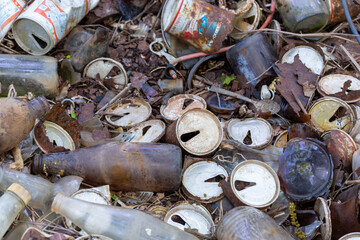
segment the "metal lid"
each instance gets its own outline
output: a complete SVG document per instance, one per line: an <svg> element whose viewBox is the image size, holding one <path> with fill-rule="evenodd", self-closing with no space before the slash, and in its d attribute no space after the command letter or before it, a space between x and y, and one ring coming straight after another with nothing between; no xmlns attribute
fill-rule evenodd
<svg viewBox="0 0 360 240"><path fill-rule="evenodd" d="M105 205L111 205L111 203L109 199L101 192L97 190L93 189L84 189L77 191L71 195L72 198L82 200L87 202L100 204ZM75 231L82 235L87 235L87 233L74 224L73 224L71 220L65 217L64 216L63 220L65 227L66 227Z"/></svg>
<svg viewBox="0 0 360 240"><path fill-rule="evenodd" d="M260 208L268 206L272 204L276 200L279 195L280 191L280 183L278 178L276 174L272 168L266 164L260 161L256 160L247 160L237 165L232 172L230 180L231 188L234 193L239 200L247 205L254 207Z"/></svg>
<svg viewBox="0 0 360 240"><path fill-rule="evenodd" d="M351 91L360 91L360 80L350 75L340 74L331 74L321 78L318 83L317 89L322 96L326 96L330 95L337 94L337 97L343 100L348 103L354 103L360 100L360 94L351 94ZM343 91L346 82L348 82L349 80L349 86L345 91L345 93L341 94Z"/></svg>
<svg viewBox="0 0 360 240"><path fill-rule="evenodd" d="M322 223L320 228L322 239L323 240L331 240L332 228L331 218L330 216L331 213L328 205L325 199L323 198L317 198L314 207L315 212L318 214Z"/></svg>
<svg viewBox="0 0 360 240"><path fill-rule="evenodd" d="M188 94L180 94L175 96L174 96L169 99L167 105L162 105L160 109L160 112L163 118L168 121L174 121L176 120L183 114L187 111L191 109L199 108L206 109L207 105L205 100L202 98L196 95Z"/></svg>
<svg viewBox="0 0 360 240"><path fill-rule="evenodd" d="M215 225L210 214L205 207L195 204L189 204L185 203L175 207L169 210L165 216L164 221L165 222L182 230L187 229L195 229L201 234L210 236L214 235L215 229Z"/></svg>
<svg viewBox="0 0 360 240"><path fill-rule="evenodd" d="M281 63L287 63L292 64L294 61L296 55L299 55L299 58L302 63L314 73L320 75L325 65L323 57L320 53L313 48L309 46L302 45L290 49L282 56Z"/></svg>
<svg viewBox="0 0 360 240"><path fill-rule="evenodd" d="M148 120L150 121L146 121L139 124L135 127L127 131L128 134L134 134L130 142L156 142L160 140L161 138L165 133L166 127L165 123L160 120Z"/></svg>
<svg viewBox="0 0 360 240"><path fill-rule="evenodd" d="M341 240L360 240L360 232L352 232L354 233L350 233L345 235L338 239Z"/></svg>
<svg viewBox="0 0 360 240"><path fill-rule="evenodd" d="M90 235L82 236L78 238L75 239L78 240L114 240L110 238L105 236L94 234Z"/></svg>
<svg viewBox="0 0 360 240"><path fill-rule="evenodd" d="M108 111L109 115L106 115L106 120L111 124L118 127L125 127L127 128L132 127L142 122L147 120L150 116L152 111L150 104L140 99L123 99L117 104L111 107Z"/></svg>
<svg viewBox="0 0 360 240"><path fill-rule="evenodd" d="M56 146L60 146L70 150L72 151L75 150L75 144L72 138L69 133L60 126L55 123L48 121L44 121L43 125L45 126L46 135L51 143L55 144ZM38 137L36 130L34 133L34 139L36 143L39 147L44 153L50 153L52 149L48 149L46 145L41 143L39 136Z"/></svg>
<svg viewBox="0 0 360 240"><path fill-rule="evenodd" d="M223 135L223 131L220 122L216 116L208 110L200 109L190 109L181 116L178 120L176 124L176 135L179 142L182 148L188 152L197 156L202 156L207 155L215 151L221 143Z"/></svg>
<svg viewBox="0 0 360 240"><path fill-rule="evenodd" d="M331 158L325 147L322 143L315 140L297 138L293 138L288 143L279 159L279 164L278 175L286 195L294 201L303 201L312 199L324 195L329 189L332 183L333 173L333 163Z"/></svg>
<svg viewBox="0 0 360 240"><path fill-rule="evenodd" d="M317 131L321 132L332 129L338 129L343 130L348 133L350 133L354 125L355 114L350 106L345 102L340 99L332 97L325 97L315 101L309 111L310 116L311 114L311 123Z"/></svg>
<svg viewBox="0 0 360 240"><path fill-rule="evenodd" d="M230 138L238 141L248 146L249 147L257 149L261 149L265 147L270 144L273 138L273 129L271 125L265 120L261 118L248 118L243 120L237 119L231 119L227 125L226 130L227 130L227 134Z"/></svg>
<svg viewBox="0 0 360 240"><path fill-rule="evenodd" d="M192 164L184 170L182 177L182 188L184 193L190 198L200 202L206 203L215 202L223 197L223 192L216 177L220 176L223 179L227 180L229 176L226 170L220 165L212 161L200 161ZM214 181L207 181L210 179L214 179Z"/></svg>
<svg viewBox="0 0 360 240"><path fill-rule="evenodd" d="M122 89L127 85L128 81L128 77L126 71L121 63L110 58L98 58L88 63L84 70L83 75L85 77L89 77L95 79L96 79L98 74L99 74L100 79L103 80L107 78L111 78L114 80L115 88L120 89ZM114 69L118 69L117 75L113 76L109 76L112 71L114 71Z"/></svg>

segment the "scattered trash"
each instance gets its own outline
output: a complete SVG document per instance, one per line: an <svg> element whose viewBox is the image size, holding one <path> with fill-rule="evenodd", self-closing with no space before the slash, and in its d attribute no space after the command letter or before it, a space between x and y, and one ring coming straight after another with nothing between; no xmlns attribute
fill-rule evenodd
<svg viewBox="0 0 360 240"><path fill-rule="evenodd" d="M53 240L181 239L224 240L303 239L310 240L357 239L360 232L359 192L360 187L360 73L359 0L133 0L28 0L0 0L0 159L0 202L9 196L18 198L12 186L18 184L23 193L18 196L26 200L7 202L0 217L0 236L6 240L48 239Z"/></svg>

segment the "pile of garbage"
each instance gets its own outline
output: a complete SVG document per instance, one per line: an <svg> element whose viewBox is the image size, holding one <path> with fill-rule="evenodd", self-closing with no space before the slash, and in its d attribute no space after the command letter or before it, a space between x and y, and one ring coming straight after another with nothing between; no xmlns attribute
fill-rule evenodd
<svg viewBox="0 0 360 240"><path fill-rule="evenodd" d="M154 0L0 0L0 191L0 237L7 240L54 239L60 240L111 239L217 239L221 240L274 239L360 239L360 35L360 0Z"/></svg>

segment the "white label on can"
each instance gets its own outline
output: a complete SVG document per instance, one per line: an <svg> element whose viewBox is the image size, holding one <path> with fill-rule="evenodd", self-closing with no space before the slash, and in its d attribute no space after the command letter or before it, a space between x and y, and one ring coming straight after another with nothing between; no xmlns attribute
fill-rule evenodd
<svg viewBox="0 0 360 240"><path fill-rule="evenodd" d="M8 1L0 1L0 38L2 37L1 35L3 34L5 35L12 22L14 21L19 12L25 4L23 1L19 0L20 1L14 0L10 0ZM4 29L7 29L4 33L1 33Z"/></svg>
<svg viewBox="0 0 360 240"><path fill-rule="evenodd" d="M53 34L55 38L56 42L57 42L65 35L66 27L69 17L68 13L65 12L57 5L51 0L45 0L33 11L38 14L39 14L47 20L49 24L51 24L53 30Z"/></svg>

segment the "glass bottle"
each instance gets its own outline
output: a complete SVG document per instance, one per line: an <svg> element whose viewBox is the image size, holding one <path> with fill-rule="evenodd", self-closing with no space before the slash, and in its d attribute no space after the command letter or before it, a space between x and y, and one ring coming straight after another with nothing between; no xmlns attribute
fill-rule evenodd
<svg viewBox="0 0 360 240"><path fill-rule="evenodd" d="M157 192L176 191L180 186L182 163L182 156L181 149L177 146L169 144L157 143L135 143L112 141L106 143L84 148L77 149L73 151L57 153L36 155L34 159L33 170L34 173L46 172L48 174L59 175L76 175L82 177L86 183L94 186L109 185L113 190L128 191L144 191Z"/></svg>
<svg viewBox="0 0 360 240"><path fill-rule="evenodd" d="M78 190L82 181L82 178L75 176L69 176L62 178L55 183L52 183L45 179L39 176L36 176L18 171L13 170L2 166L0 169L0 190L3 191L7 188L14 183L20 184L24 188L29 192L31 196L31 200L29 204L32 208L40 209L44 212L50 209L53 200L57 193L62 192L69 195L73 193Z"/></svg>
<svg viewBox="0 0 360 240"><path fill-rule="evenodd" d="M55 198L51 208L55 213L60 214L69 219L75 224L85 231L90 234L98 234L115 239L126 240L130 239L135 240L149 239L164 240L194 240L199 239L188 233L170 225L158 219L138 210L92 203L87 202L69 197L61 193L59 193Z"/></svg>
<svg viewBox="0 0 360 240"><path fill-rule="evenodd" d="M31 197L27 190L18 184L14 183L9 187L0 199L0 240L4 235L8 229L19 213L26 205L31 199Z"/></svg>
<svg viewBox="0 0 360 240"><path fill-rule="evenodd" d="M217 227L216 236L218 240L285 240L290 240L294 238L285 230L281 227L269 216L265 213L253 207L248 207L242 206L233 209L226 214L221 221Z"/></svg>
<svg viewBox="0 0 360 240"><path fill-rule="evenodd" d="M49 110L49 105L45 97L38 97L33 100L28 102L27 102L17 98L0 98L0 123L1 121L0 130L0 153L8 151L15 147L23 140L28 136L33 127L35 123L36 118L39 118L45 115Z"/></svg>

